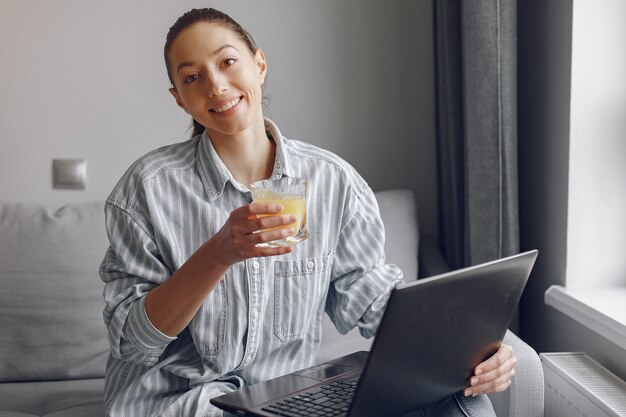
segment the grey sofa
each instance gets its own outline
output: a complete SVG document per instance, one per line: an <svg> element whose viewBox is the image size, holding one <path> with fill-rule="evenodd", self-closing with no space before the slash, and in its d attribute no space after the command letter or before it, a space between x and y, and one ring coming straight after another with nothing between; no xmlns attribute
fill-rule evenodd
<svg viewBox="0 0 626 417"><path fill-rule="evenodd" d="M102 316L103 301L101 296L103 285L96 271L108 244L105 233L102 203L70 204L54 210L38 205L0 204L0 397L0 417L100 417L104 415L103 406L104 373L108 347ZM389 261L401 266L408 281L418 276L418 242L420 254L419 275L428 275L445 270L447 265L434 245L425 240L419 241L416 210L412 193L405 190L391 190L376 193L387 230L386 249ZM513 385L507 392L490 396L499 417L534 417L543 415L543 375L538 356L531 348L510 332L505 341L513 346L519 361ZM324 320L323 342L318 361L370 347L371 343L354 331L346 335L339 335L326 316Z"/></svg>

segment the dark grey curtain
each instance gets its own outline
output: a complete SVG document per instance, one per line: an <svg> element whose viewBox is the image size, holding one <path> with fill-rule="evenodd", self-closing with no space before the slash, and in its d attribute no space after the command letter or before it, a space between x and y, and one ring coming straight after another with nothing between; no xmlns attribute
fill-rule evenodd
<svg viewBox="0 0 626 417"><path fill-rule="evenodd" d="M434 0L437 79L437 108L440 226L440 244L449 264L454 268L472 265L519 252L518 189L517 182L517 95L516 54L516 0Z"/></svg>

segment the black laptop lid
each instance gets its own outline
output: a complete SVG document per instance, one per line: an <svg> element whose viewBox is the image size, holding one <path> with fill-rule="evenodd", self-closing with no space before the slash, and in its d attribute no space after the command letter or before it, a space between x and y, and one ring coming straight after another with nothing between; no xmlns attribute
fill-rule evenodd
<svg viewBox="0 0 626 417"><path fill-rule="evenodd" d="M392 293L373 345L350 412L349 416L400 416L428 403L461 391L466 387L475 366L496 352L509 325L537 255L537 250L398 286Z"/></svg>

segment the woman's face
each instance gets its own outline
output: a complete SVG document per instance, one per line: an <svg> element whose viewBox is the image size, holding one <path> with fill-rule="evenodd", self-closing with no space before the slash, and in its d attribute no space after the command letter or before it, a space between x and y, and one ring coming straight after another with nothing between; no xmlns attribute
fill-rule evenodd
<svg viewBox="0 0 626 417"><path fill-rule="evenodd" d="M169 53L169 68L175 87L170 89L178 104L198 122L205 126L210 134L235 135L246 130L262 119L261 101L262 97L261 87L266 76L266 66L263 54L260 49L253 55L247 46L228 28L219 24L206 22L198 22L183 30L172 43Z"/></svg>

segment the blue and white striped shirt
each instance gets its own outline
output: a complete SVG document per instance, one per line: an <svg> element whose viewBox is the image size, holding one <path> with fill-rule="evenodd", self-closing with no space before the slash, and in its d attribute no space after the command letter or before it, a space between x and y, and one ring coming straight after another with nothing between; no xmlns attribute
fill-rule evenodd
<svg viewBox="0 0 626 417"><path fill-rule="evenodd" d="M276 257L250 259L233 265L205 301L186 329L176 337L169 337L154 327L147 318L143 302L149 291L165 281L207 240L221 228L232 210L252 202L248 188L235 180L219 157L206 133L187 141L158 149L142 157L130 167L111 193L105 204L106 224L110 245L100 268L106 305L104 315L111 350L106 373L105 404L108 416L140 417L155 416L218 416L222 413L209 404L209 399L218 395L312 365L320 344L322 315L326 311L340 332L345 333L357 326L366 338L374 335L391 290L403 277L396 265L384 264L384 229L373 192L355 169L336 155L306 143L284 138L274 123L266 118L266 128L276 144L276 156L272 177L300 177L308 179L307 219L310 238L296 245L292 253Z"/></svg>

